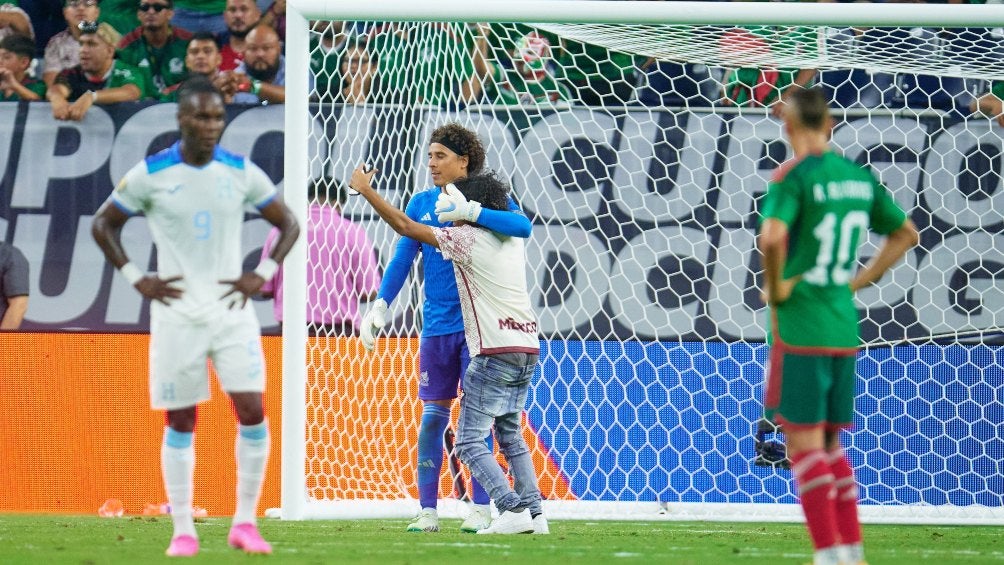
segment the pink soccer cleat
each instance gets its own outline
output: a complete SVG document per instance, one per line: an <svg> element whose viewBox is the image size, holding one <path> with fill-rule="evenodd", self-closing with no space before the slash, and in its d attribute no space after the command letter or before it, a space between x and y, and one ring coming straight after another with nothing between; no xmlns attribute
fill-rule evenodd
<svg viewBox="0 0 1004 565"><path fill-rule="evenodd" d="M243 523L232 526L228 538L228 543L232 548L240 549L249 554L272 554L272 546L262 538L258 531L257 527L251 523Z"/></svg>
<svg viewBox="0 0 1004 565"><path fill-rule="evenodd" d="M167 556L176 557L192 557L197 555L199 550L199 543L198 539L190 535L180 535L173 538L169 546L165 552Z"/></svg>

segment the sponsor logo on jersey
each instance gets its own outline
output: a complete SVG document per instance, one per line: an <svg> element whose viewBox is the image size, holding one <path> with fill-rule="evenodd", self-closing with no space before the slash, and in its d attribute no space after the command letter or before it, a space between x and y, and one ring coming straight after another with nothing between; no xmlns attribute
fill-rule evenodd
<svg viewBox="0 0 1004 565"><path fill-rule="evenodd" d="M498 322L500 330L514 330L532 334L536 334L538 331L537 321L530 321L520 322L515 320L511 317L504 319L499 319Z"/></svg>
<svg viewBox="0 0 1004 565"><path fill-rule="evenodd" d="M420 221L425 222L431 222L432 218L430 213L426 212L420 219Z"/></svg>

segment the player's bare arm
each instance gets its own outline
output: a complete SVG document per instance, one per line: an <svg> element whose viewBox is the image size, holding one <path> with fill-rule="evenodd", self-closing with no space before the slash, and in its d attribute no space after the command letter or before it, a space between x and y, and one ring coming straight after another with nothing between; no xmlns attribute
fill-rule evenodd
<svg viewBox="0 0 1004 565"><path fill-rule="evenodd" d="M278 265L286 256L299 236L300 230L299 225L289 208L279 199L275 199L259 211L263 217L279 230L280 234L269 256L272 266L267 267L272 273L263 273L261 265L253 271L245 272L237 279L219 281L232 287L223 295L224 299L238 293L243 295L241 300L232 301L231 307L238 306L243 307L247 300L257 292L271 276Z"/></svg>
<svg viewBox="0 0 1004 565"><path fill-rule="evenodd" d="M116 269L120 270L127 265L131 265L121 243L121 231L129 216L110 203L105 203L98 211L94 218L92 225L92 235L96 242L103 252L106 258ZM169 304L169 299L176 299L181 297L183 290L171 284L178 281L183 277L178 276L162 279L156 276L142 274L132 285L146 298Z"/></svg>
<svg viewBox="0 0 1004 565"><path fill-rule="evenodd" d="M850 284L852 291L856 291L880 280L887 270L902 259L908 251L919 243L919 235L915 226L911 220L907 219L902 226L889 235L878 252L871 259L855 276Z"/></svg>
<svg viewBox="0 0 1004 565"><path fill-rule="evenodd" d="M787 249L788 229L786 224L776 219L766 219L757 240L758 247L762 255L762 261L764 272L764 285L762 298L769 305L779 305L789 298L794 287L801 277L795 277L785 280L782 275L784 264L787 258Z"/></svg>
<svg viewBox="0 0 1004 565"><path fill-rule="evenodd" d="M371 205L384 221L390 225L398 234L433 246L440 247L431 227L414 221L403 212L390 204L379 195L372 186L372 180L378 171L376 169L368 170L361 164L353 172L349 184L350 188L360 193Z"/></svg>

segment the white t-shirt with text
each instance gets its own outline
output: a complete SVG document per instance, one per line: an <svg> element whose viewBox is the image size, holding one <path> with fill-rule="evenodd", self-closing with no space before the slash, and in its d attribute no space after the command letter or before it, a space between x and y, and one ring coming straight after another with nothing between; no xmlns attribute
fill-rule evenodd
<svg viewBox="0 0 1004 565"><path fill-rule="evenodd" d="M149 157L132 168L123 178L109 199L128 215L145 214L157 249L157 275L163 279L181 275L182 279L174 284L183 289L183 296L167 306L155 300L151 306L151 317L164 316L195 322L208 322L228 307L221 298L231 287L218 281L238 279L243 272L242 233L245 212L251 206L261 209L275 198L276 190L268 176L248 159L216 147L212 161L202 167L195 167L182 162L179 142L171 147Z"/></svg>
<svg viewBox="0 0 1004 565"><path fill-rule="evenodd" d="M507 353L539 354L538 321L531 307L526 280L526 260L524 239L502 236L491 231L471 224L441 228L432 228L444 258L452 260L456 276L468 347L471 356Z"/></svg>

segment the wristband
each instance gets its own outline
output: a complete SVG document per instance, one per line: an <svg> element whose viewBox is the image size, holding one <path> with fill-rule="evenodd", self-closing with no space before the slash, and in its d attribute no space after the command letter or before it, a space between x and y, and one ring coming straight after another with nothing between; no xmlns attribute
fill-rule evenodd
<svg viewBox="0 0 1004 565"><path fill-rule="evenodd" d="M260 80L251 80L250 92L257 96L260 92L262 84Z"/></svg>
<svg viewBox="0 0 1004 565"><path fill-rule="evenodd" d="M267 281L272 279L278 269L279 265L276 261L269 257L267 257L260 262L253 272L263 279Z"/></svg>
<svg viewBox="0 0 1004 565"><path fill-rule="evenodd" d="M92 103L96 103L97 101L97 91L93 90L89 90L90 98L91 96Z"/></svg>
<svg viewBox="0 0 1004 565"><path fill-rule="evenodd" d="M135 264L128 262L118 269L119 271L126 280L134 287L139 281L145 277L145 275Z"/></svg>

